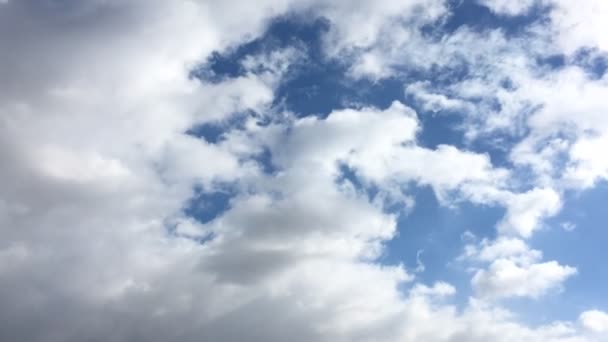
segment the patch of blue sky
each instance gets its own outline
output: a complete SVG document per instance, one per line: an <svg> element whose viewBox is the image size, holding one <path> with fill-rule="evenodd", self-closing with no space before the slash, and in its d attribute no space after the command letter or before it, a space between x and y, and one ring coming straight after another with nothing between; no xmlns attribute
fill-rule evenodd
<svg viewBox="0 0 608 342"><path fill-rule="evenodd" d="M214 121L194 126L186 131L186 134L203 139L207 142L215 145L225 139L225 134L230 131L236 129L242 129L246 121L246 118L252 114L251 112L244 112L242 113L235 113L227 119L220 121Z"/></svg>
<svg viewBox="0 0 608 342"><path fill-rule="evenodd" d="M182 209L184 215L202 224L210 222L217 218L230 208L230 201L236 194L228 188L222 190L206 191L199 187L195 189L194 194ZM172 221L165 222L166 233L170 236L177 238L189 239L200 244L204 244L212 240L214 237L213 233L203 234L197 234L183 233L178 230L177 223Z"/></svg>
<svg viewBox="0 0 608 342"><path fill-rule="evenodd" d="M565 55L559 54L544 56L538 56L537 60L537 65L549 72L558 70L568 66L575 66L579 67L585 71L590 79L602 79L608 70L608 54L601 52L596 49L583 48L575 52L571 58Z"/></svg>
<svg viewBox="0 0 608 342"><path fill-rule="evenodd" d="M417 187L411 189L408 194L414 197L416 202L414 207L409 214L400 216L398 222L398 235L387 243L387 251L381 262L388 264L395 264L402 263L411 271L417 268L417 252L423 250L420 258L425 267L424 271L416 274L417 279L424 283L431 284L438 281L447 281L458 289L456 302L463 305L472 293L469 284L470 279L466 269L467 265L455 260L463 253L463 247L471 237L470 232L479 240L484 238L493 239L496 235L495 224L504 214L504 209L498 207L474 205L466 202L454 207L441 206L430 187Z"/></svg>
<svg viewBox="0 0 608 342"><path fill-rule="evenodd" d="M253 156L253 158L261 168L262 172L266 174L272 175L277 173L281 169L272 161L272 154L269 148L264 147L260 153Z"/></svg>
<svg viewBox="0 0 608 342"><path fill-rule="evenodd" d="M356 171L345 164L341 164L339 167L339 175L337 176L336 183L341 184L341 185L347 182L354 186L357 190L365 192L369 200L372 201L378 192L378 189L372 185L367 185L357 176Z"/></svg>
<svg viewBox="0 0 608 342"><path fill-rule="evenodd" d="M483 30L500 29L508 36L518 35L526 32L531 24L544 20L548 20L547 16L549 9L546 5L538 4L534 6L528 11L520 15L510 16L496 14L486 7L473 0L448 0L451 14L446 22L439 22L424 29L433 34L450 33L455 31L460 28L465 26L479 31Z"/></svg>
<svg viewBox="0 0 608 342"><path fill-rule="evenodd" d="M581 49L576 53L574 57L573 64L578 66L582 68L586 71L590 78L595 79L599 79L603 77L608 70L608 53L603 53L595 49Z"/></svg>
<svg viewBox="0 0 608 342"><path fill-rule="evenodd" d="M202 224L210 222L220 216L224 212L230 208L230 200L235 197L235 192L228 187L221 190L205 191L202 188L196 189L194 196L189 200L187 204L183 209L185 215L193 218Z"/></svg>
<svg viewBox="0 0 608 342"><path fill-rule="evenodd" d="M546 69L550 71L555 71L560 69L568 65L567 57L563 54L554 54L546 56L539 56L536 58L536 62L539 67Z"/></svg>
<svg viewBox="0 0 608 342"><path fill-rule="evenodd" d="M386 243L384 253L378 262L387 265L403 264L410 273L415 274L417 280L429 285L439 281L449 282L458 289L452 303L463 309L472 293L469 276L467 263L455 260L463 253L463 246L467 243L471 243L485 238L493 240L496 236L495 224L506 214L502 207L477 205L466 202L450 207L440 205L431 187L425 186L417 186L413 183L403 185L404 194L415 199L414 208L408 208L405 203L384 203L383 210L398 215L398 233L394 238ZM366 184L359 179L354 171L343 164L337 183L348 182L367 195L370 201L374 201L379 193L378 188L372 184ZM410 286L405 283L404 290Z"/></svg>

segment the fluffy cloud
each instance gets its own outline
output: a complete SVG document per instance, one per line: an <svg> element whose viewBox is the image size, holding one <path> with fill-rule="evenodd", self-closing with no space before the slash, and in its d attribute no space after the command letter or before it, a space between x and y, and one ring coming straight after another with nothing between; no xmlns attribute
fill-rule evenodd
<svg viewBox="0 0 608 342"><path fill-rule="evenodd" d="M593 310L589 311L586 311L581 314L579 318L580 322L585 328L590 330L596 333L608 333L608 315L604 312L597 310Z"/></svg>
<svg viewBox="0 0 608 342"><path fill-rule="evenodd" d="M490 264L485 268L477 268L472 279L473 288L481 298L492 299L497 299L513 297L524 297L539 298L552 290L561 288L563 282L578 272L575 268L561 265L555 261L542 262L542 253L529 247L522 239L501 237L494 241L483 240L478 245L470 244L465 247L465 252L461 259Z"/></svg>
<svg viewBox="0 0 608 342"><path fill-rule="evenodd" d="M516 233L524 237L530 237L543 218L552 216L558 212L561 207L560 195L551 189L540 189L536 188L527 192L510 196L507 200L507 212L504 219L499 223L498 228L502 232L508 234Z"/></svg>
<svg viewBox="0 0 608 342"><path fill-rule="evenodd" d="M588 1L577 6L571 2L566 0L553 0L549 2L554 6L551 16L552 23L557 31L557 43L565 53L570 54L581 48L597 48L604 51L608 51L608 40L605 34L608 30L608 25L603 19L608 13L608 5L602 1Z"/></svg>
<svg viewBox="0 0 608 342"><path fill-rule="evenodd" d="M370 48L382 39L382 35L393 30L395 25L405 22L417 28L438 19L447 13L447 6L443 1L437 0L428 1L414 0L409 1L381 0L372 4L368 2L359 0L354 2L341 0L329 2L319 1L322 15L332 22L332 28L327 39L327 48L330 54L343 53L350 53L354 50Z"/></svg>
<svg viewBox="0 0 608 342"><path fill-rule="evenodd" d="M479 246L472 244L465 246L465 253L462 257L470 258L474 260L485 262L491 262L495 260L505 258L514 259L521 263L530 263L538 260L542 257L542 253L539 251L530 249L526 242L517 238L511 238L501 237L494 241L482 240Z"/></svg>
<svg viewBox="0 0 608 342"><path fill-rule="evenodd" d="M514 16L515 15L520 15L524 14L531 9L534 4L538 2L537 0L507 1L509 0L479 0L478 2L483 5L486 6L494 12L498 14Z"/></svg>
<svg viewBox="0 0 608 342"><path fill-rule="evenodd" d="M567 266L563 266L554 261L527 265L518 265L515 261L506 259L500 259L493 262L487 270L479 270L472 279L472 283L476 291L483 297L496 298L517 296L537 298L548 291L556 287L569 277L576 273L576 269Z"/></svg>
<svg viewBox="0 0 608 342"><path fill-rule="evenodd" d="M457 289L447 283L421 284L401 265L379 264L386 242L396 234L397 214L391 213L356 186L340 180L345 165L364 183L405 203L408 183L432 187L444 205L466 200L508 208L499 233L529 236L543 219L559 210L559 195L547 186L520 192L511 182L512 172L494 166L488 155L445 145L432 149L418 145L419 115L399 101L382 110L371 106L333 111L327 118L296 118L289 114L273 116L274 89L298 51L288 50L252 57L244 62L246 75L209 84L189 77L189 72L214 51L229 48L259 36L271 18L291 10L322 13L333 23L326 40L329 55L351 57L363 49L363 55L388 42L394 23L410 23L415 30L397 30L403 46L422 39L416 29L446 15L445 3L416 1L344 2L238 1L82 1L5 1L0 9L0 114L0 156L4 162L0 174L0 301L1 341L79 341L90 338L111 341L243 341L513 341L594 341L570 322L531 328L521 324L502 308L473 299L461 311L448 302ZM476 272L473 282L481 297L539 296L574 273L574 268L544 261L520 239L505 239L472 253L490 268ZM225 211L206 223L198 222L184 212L195 191L224 191L232 196ZM185 134L196 125L229 119L236 112L253 112L241 127L229 130L217 144ZM600 178L603 165L587 166L587 146L571 147L577 162L571 174L590 172ZM588 312L581 315L581 324L593 332L601 331L601 316ZM269 173L258 159L261 151L269 151L274 170ZM460 32L445 44L452 50L472 35ZM451 105L448 95L420 97L439 106ZM386 54L389 67L378 67L385 72L397 61L398 50ZM502 36L492 35L493 42L501 42ZM420 62L423 52L411 59Z"/></svg>
<svg viewBox="0 0 608 342"><path fill-rule="evenodd" d="M539 80L522 79L521 94L525 94L529 101L536 101L542 107L530 116L528 123L533 131L512 150L512 158L517 164L529 165L539 174L549 175L559 179L560 174L554 174L562 172L561 186L568 188L586 188L592 186L598 180L605 179L606 171L605 159L602 154L595 153L602 143L608 127L604 114L608 109L601 99L607 88L606 77L595 80L578 67L568 67ZM555 162L567 157L565 170L554 169L561 164ZM578 113L578 118L574 119L571 113Z"/></svg>
<svg viewBox="0 0 608 342"><path fill-rule="evenodd" d="M536 22L519 35L508 35L501 29L474 30L465 26L459 28L452 34L439 38L424 36L417 28L397 26L369 49L354 57L353 75L377 80L405 72L428 73L437 79L406 84L406 94L413 97L420 108L427 112L458 113L465 118L466 137L472 141L484 139L497 133L505 134L516 144L510 150L511 160L516 166L533 170L537 185L564 189L587 188L604 179L606 174L605 158L597 152L604 140L606 130L606 109L602 94L606 92L606 76L585 65L583 50L596 59L603 60L602 23L603 2L591 1L575 9L571 3L562 1L516 2L484 1L485 5L502 14L522 14L538 2L552 20ZM566 65L562 68L539 65L538 61L562 53ZM433 76L432 70L441 70L445 76Z"/></svg>

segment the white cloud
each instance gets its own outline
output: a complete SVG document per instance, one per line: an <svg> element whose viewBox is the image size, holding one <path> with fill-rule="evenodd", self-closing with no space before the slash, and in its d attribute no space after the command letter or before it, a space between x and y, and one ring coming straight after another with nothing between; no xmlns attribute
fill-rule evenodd
<svg viewBox="0 0 608 342"><path fill-rule="evenodd" d="M427 296L446 297L454 295L456 293L456 289L451 285L447 283L443 282L439 282L430 287L423 285L418 285L413 288L411 292L411 296Z"/></svg>
<svg viewBox="0 0 608 342"><path fill-rule="evenodd" d="M606 50L602 41L604 2L591 0L580 6L566 1L538 1L547 7L551 22L540 21L530 26L520 35L508 36L500 29L477 31L463 27L450 35L435 39L423 36L416 28L396 26L368 50L354 56L353 76L377 79L397 75L404 70L424 71L433 68L444 68L446 73L465 69L468 74L461 80L450 81L430 89L428 81L420 81L407 85L406 90L427 111L459 112L465 119L464 129L466 137L472 141L489 138L499 131L518 143L513 147L504 145L503 140L495 143L510 152L511 160L519 167L530 167L534 172L534 182L537 187L574 188L588 188L607 177L605 158L597 152L604 142L607 129L605 113L607 109L602 95L607 91L606 75L599 79L580 67L571 65L553 70L537 64L537 59L565 52L566 64L576 64L577 59L573 54L578 49L584 47L602 51ZM522 14L534 5L534 1L519 2L488 1L484 4L503 14Z"/></svg>
<svg viewBox="0 0 608 342"><path fill-rule="evenodd" d="M329 2L319 1L322 15L328 18L332 24L332 28L326 40L326 47L331 54L351 51L355 49L366 49L377 43L385 32L389 32L401 23L406 22L415 27L419 27L435 20L446 14L447 7L443 1L436 0L428 1L414 0L408 1L382 0L371 3L364 1L345 1L341 0Z"/></svg>
<svg viewBox="0 0 608 342"><path fill-rule="evenodd" d="M530 248L523 240L516 238L500 237L493 241L485 239L478 244L470 244L465 247L465 251L460 260L477 263L490 264L485 268L474 265L475 272L471 282L478 297L488 299L497 299L513 297L528 297L537 299L555 289L560 289L565 280L577 273L576 268L561 265L555 261L542 262L542 252Z"/></svg>
<svg viewBox="0 0 608 342"><path fill-rule="evenodd" d="M422 109L429 112L452 111L466 111L469 106L466 102L458 99L453 99L443 94L433 93L429 88L431 86L429 82L416 82L406 86L405 93L414 96L422 105Z"/></svg>
<svg viewBox="0 0 608 342"><path fill-rule="evenodd" d="M599 180L608 180L608 158L604 156L603 149L608 142L608 134L603 132L603 135L590 137L588 136L581 138L573 144L570 150L571 161L565 172L564 178L568 183L578 187L587 188L591 187Z"/></svg>
<svg viewBox="0 0 608 342"><path fill-rule="evenodd" d="M419 129L416 114L413 110L396 101L388 109L364 108L357 110L349 109L332 112L327 119L305 118L296 122L285 144L276 144L276 160L281 166L292 167L296 163L316 164L326 170L335 170L337 161L360 158L364 159L376 157L394 149L398 149L402 144L414 141L416 133Z"/></svg>
<svg viewBox="0 0 608 342"><path fill-rule="evenodd" d="M530 237L535 230L538 229L539 225L543 218L549 217L557 213L561 207L561 202L560 195L551 189L542 189L536 188L524 193L512 195L506 200L507 212L504 218L498 225L498 229L503 233L510 234L514 233L526 238Z"/></svg>
<svg viewBox="0 0 608 342"><path fill-rule="evenodd" d="M583 47L594 47L604 51L608 51L608 38L605 37L608 30L608 25L604 19L608 14L608 4L604 1L586 1L577 5L570 1L564 0L552 0L551 3L556 7L551 11L551 16L552 25L557 32L556 37L557 43L565 53L570 54Z"/></svg>
<svg viewBox="0 0 608 342"><path fill-rule="evenodd" d="M579 318L580 323L587 329L593 332L598 333L608 333L608 314L604 312L597 310L589 310L591 311L586 311L581 314Z"/></svg>
<svg viewBox="0 0 608 342"><path fill-rule="evenodd" d="M521 239L515 238L501 237L494 241L489 241L485 239L480 242L478 246L471 244L466 245L464 257L484 262L491 262L498 259L508 258L509 259L516 260L521 263L531 263L541 259L543 254L539 251L530 249L528 245Z"/></svg>
<svg viewBox="0 0 608 342"><path fill-rule="evenodd" d="M518 164L529 165L539 174L552 178L554 183L566 188L587 188L606 177L607 169L606 161L602 154L597 154L608 129L608 123L604 114L608 110L601 98L608 88L606 78L594 80L577 67L568 67L542 79L522 79L522 86L517 92L527 100L537 102L541 107L529 117L528 124L532 131L530 135L521 141L512 151L511 158ZM566 161L565 170L557 168L561 164L554 162L565 157ZM572 114L577 113L576 118Z"/></svg>
<svg viewBox="0 0 608 342"><path fill-rule="evenodd" d="M513 260L505 259L499 259L492 262L487 270L480 270L476 272L472 280L475 291L483 298L524 297L528 297L537 298L543 295L548 291L559 287L566 279L576 273L576 269L568 266L563 266L554 261L532 264L519 264Z"/></svg>
<svg viewBox="0 0 608 342"><path fill-rule="evenodd" d="M537 0L521 0L517 1L501 0L478 0L479 3L486 6L494 12L498 14L504 15L508 15L512 16L526 14L532 7L532 6L538 2Z"/></svg>

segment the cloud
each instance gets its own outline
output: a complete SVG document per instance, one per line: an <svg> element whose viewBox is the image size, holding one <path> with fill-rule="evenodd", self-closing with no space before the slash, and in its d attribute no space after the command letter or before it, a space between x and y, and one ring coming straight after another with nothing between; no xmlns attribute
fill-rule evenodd
<svg viewBox="0 0 608 342"><path fill-rule="evenodd" d="M596 333L608 333L608 315L604 312L597 310L584 311L580 316L579 320L584 327L589 330Z"/></svg>
<svg viewBox="0 0 608 342"><path fill-rule="evenodd" d="M556 37L557 43L565 53L570 54L583 47L592 48L597 48L604 51L608 50L608 41L604 33L608 31L608 25L603 19L608 13L608 5L602 1L590 1L585 3L580 6L576 6L570 2L565 0L554 0L550 2L554 7L551 16L552 25L556 29L557 33Z"/></svg>
<svg viewBox="0 0 608 342"><path fill-rule="evenodd" d="M528 297L537 298L548 291L557 287L569 277L576 273L576 269L566 266L561 266L556 261L527 265L519 265L511 260L500 259L493 262L490 266L488 270L481 270L476 273L472 280L472 284L477 292L481 297L498 298L517 296L518 297Z"/></svg>
<svg viewBox="0 0 608 342"><path fill-rule="evenodd" d="M472 261L476 263L490 264L485 268L480 268L476 265L472 268L476 271L471 281L474 289L479 297L487 299L497 299L513 297L528 297L538 299L552 290L560 289L565 280L577 273L576 268L561 265L555 261L542 262L542 252L530 248L523 240L515 238L500 237L492 242L484 238L478 245L470 244L465 247L465 252L460 260Z"/></svg>
<svg viewBox="0 0 608 342"><path fill-rule="evenodd" d="M536 186L572 189L588 188L605 178L606 170L605 161L595 150L604 143L606 130L605 113L607 109L600 94L606 93L606 76L590 70L580 63L577 52L586 51L599 56L606 48L596 33L603 32L601 15L604 5L597 1L589 2L579 8L570 9L571 3L562 1L518 2L487 1L483 3L501 14L523 14L537 3L551 20L534 22L522 28L521 34L508 35L501 29L473 29L463 25L453 33L440 38L424 36L417 27L397 25L367 50L353 56L352 74L356 77L376 80L415 73L426 75L431 80L417 80L405 85L406 93L411 96L424 111L449 113L462 116L465 122L462 128L466 138L473 142L484 140L501 133L501 141L494 142L510 152L510 159L519 168L533 169ZM552 68L549 64L539 65L538 60L563 55L565 66ZM443 71L440 77L432 73L433 68ZM503 133L509 142L505 147Z"/></svg>
<svg viewBox="0 0 608 342"><path fill-rule="evenodd" d="M555 261L541 262L541 254L513 235L527 237L561 206L559 191L545 184L522 190L512 183L513 172L494 165L489 154L442 144L433 149L419 145L420 115L399 100L382 109L370 105L334 110L326 117L299 117L272 109L276 88L298 55L296 50L275 51L245 59L245 75L212 83L191 77L190 71L216 51L224 51L258 37L275 16L294 12L326 16L332 24L325 38L327 54L353 63L352 71L365 55L376 53L381 60L361 72L391 76L403 48L427 42L419 29L448 14L443 1L318 2L264 1L94 1L10 1L0 8L0 76L0 156L4 162L0 172L0 299L1 341L143 340L148 341L421 341L440 342L511 341L594 341L570 322L528 328L500 306L473 298L461 309L448 302L458 289L442 281L426 286L401 265L384 265L379 261L397 230L398 215L370 198L365 187L377 187L380 193L407 203L410 183L432 187L443 205L455 205L462 201L507 207L507 214L498 229L502 239L475 247L475 261L489 264L488 269L478 268L472 282L480 297L539 296L558 287L576 271ZM415 51L405 60L425 70L432 59L450 64L454 53L482 39L465 29L444 40L444 49L429 43L431 53ZM207 223L198 222L184 210L196 191L231 193L225 210ZM560 83L569 92L586 85L587 105L568 107L575 111L591 109L579 127L598 127L602 107L595 99L604 86L574 73L575 84ZM413 89L424 100L450 107L453 100L471 105L473 93L495 79L474 87L449 90ZM588 166L590 148L581 141L573 149L572 178L600 179L603 165ZM230 126L217 143L194 137L189 130L203 123L226 123L237 113L242 114L242 125ZM564 114L554 121L538 116L529 120L533 130L566 120ZM583 327L598 332L597 314L587 312L580 316ZM346 164L363 185L338 181ZM480 36L499 47L506 40L499 32ZM266 150L275 170L268 172L258 156ZM466 59L480 56L465 50ZM392 38L396 48L386 50ZM538 84L551 85L549 77Z"/></svg>
<svg viewBox="0 0 608 342"><path fill-rule="evenodd" d="M466 102L456 99L452 99L445 95L441 94L433 93L430 90L430 82L416 82L406 86L405 90L406 94L414 96L416 100L422 104L422 108L424 111L431 112L450 111L467 110L468 105Z"/></svg>
<svg viewBox="0 0 608 342"><path fill-rule="evenodd" d="M510 196L507 200L507 212L504 218L498 225L498 229L505 234L515 233L527 238L531 236L534 230L536 230L543 218L552 216L560 210L561 206L561 202L560 195L551 189L542 189L536 188L527 192Z"/></svg>
<svg viewBox="0 0 608 342"><path fill-rule="evenodd" d="M472 244L465 245L465 254L462 256L475 260L485 262L491 262L495 260L505 258L514 259L521 263L529 263L534 262L542 258L542 254L540 251L530 249L526 242L517 238L501 237L494 241L482 240L478 245Z"/></svg>
<svg viewBox="0 0 608 342"><path fill-rule="evenodd" d="M362 1L353 2L340 0L329 3L321 2L320 13L331 22L332 28L326 39L326 47L331 55L338 53L349 53L354 49L366 49L376 44L385 32L390 31L394 28L393 24L398 25L403 22L407 22L417 28L436 20L447 13L447 8L444 2L435 0L429 1L413 0L409 1L381 0L373 4Z"/></svg>
<svg viewBox="0 0 608 342"><path fill-rule="evenodd" d="M487 7L497 14L513 16L525 14L539 1L535 0L511 1L505 0L479 0L478 2L483 5Z"/></svg>

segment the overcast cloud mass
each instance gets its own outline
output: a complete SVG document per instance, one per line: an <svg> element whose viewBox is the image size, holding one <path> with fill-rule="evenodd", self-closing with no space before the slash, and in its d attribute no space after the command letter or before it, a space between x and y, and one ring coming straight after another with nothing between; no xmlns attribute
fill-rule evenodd
<svg viewBox="0 0 608 342"><path fill-rule="evenodd" d="M604 0L230 0L0 0L0 341L76 341L429 342L608 342L608 285L605 206L608 193L608 2Z"/></svg>

